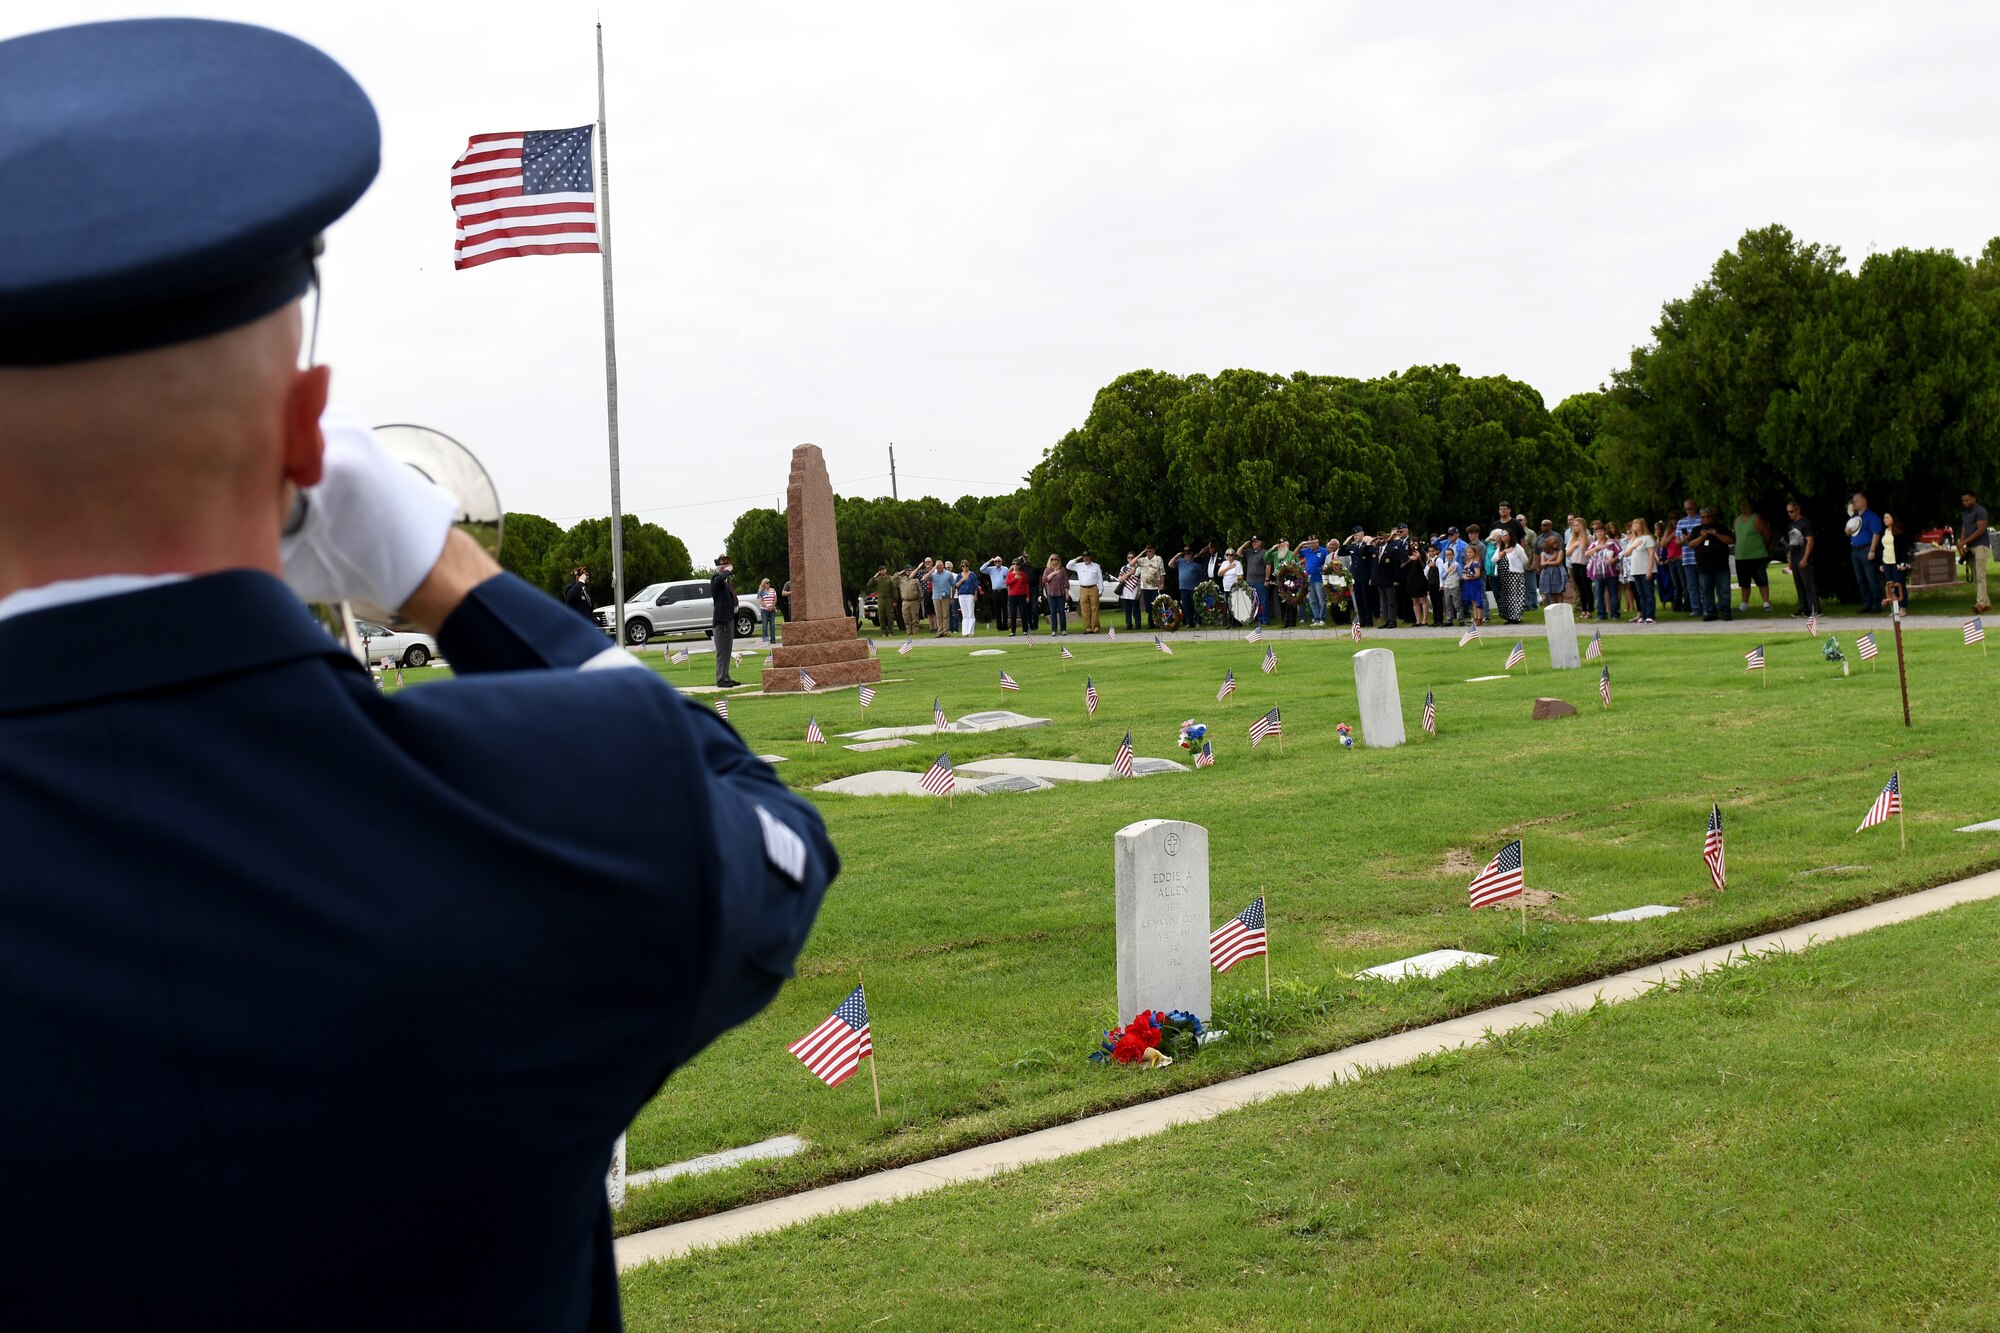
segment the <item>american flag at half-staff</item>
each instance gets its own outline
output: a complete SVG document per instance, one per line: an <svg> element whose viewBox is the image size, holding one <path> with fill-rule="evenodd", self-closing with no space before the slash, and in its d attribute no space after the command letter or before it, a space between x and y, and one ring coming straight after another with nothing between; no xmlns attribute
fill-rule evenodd
<svg viewBox="0 0 2000 1333"><path fill-rule="evenodd" d="M1073 660L1074 656L1070 649L1065 645L1061 647L1061 659L1065 661Z"/></svg>
<svg viewBox="0 0 2000 1333"><path fill-rule="evenodd" d="M1270 711L1254 720L1249 729L1249 735L1251 744L1254 749L1266 735L1282 735L1282 721L1279 708L1273 707Z"/></svg>
<svg viewBox="0 0 2000 1333"><path fill-rule="evenodd" d="M1723 825L1718 804L1712 804L1711 815L1707 825L1703 847L1703 858L1709 870L1712 882L1717 891L1726 890L1726 869Z"/></svg>
<svg viewBox="0 0 2000 1333"><path fill-rule="evenodd" d="M1510 651L1502 670L1510 670L1514 666L1525 662L1525 650L1524 641L1518 639Z"/></svg>
<svg viewBox="0 0 2000 1333"><path fill-rule="evenodd" d="M1599 690L1603 708L1609 708L1611 701L1612 688L1607 664L1601 671Z"/></svg>
<svg viewBox="0 0 2000 1333"><path fill-rule="evenodd" d="M669 658L670 663L676 665L683 663L689 660L690 654L687 650L679 650L672 653Z"/></svg>
<svg viewBox="0 0 2000 1333"><path fill-rule="evenodd" d="M1470 909L1477 910L1522 895L1524 888L1524 860L1522 843L1517 839L1505 847L1482 869L1469 886Z"/></svg>
<svg viewBox="0 0 2000 1333"><path fill-rule="evenodd" d="M934 731L943 732L948 729L948 720L938 697L934 695Z"/></svg>
<svg viewBox="0 0 2000 1333"><path fill-rule="evenodd" d="M1855 832L1859 832L1884 822L1892 816L1900 817L1902 813L1902 802L1900 790L1900 773L1892 772L1891 778L1879 794Z"/></svg>
<svg viewBox="0 0 2000 1333"><path fill-rule="evenodd" d="M1434 691L1427 689L1422 712L1422 729L1429 734L1436 736L1436 709L1434 697Z"/></svg>
<svg viewBox="0 0 2000 1333"><path fill-rule="evenodd" d="M1235 692L1237 686L1233 676L1233 670L1226 670L1225 679L1219 688L1216 698L1219 703Z"/></svg>
<svg viewBox="0 0 2000 1333"><path fill-rule="evenodd" d="M466 269L509 257L600 252L593 157L594 125L566 129L473 134L451 170L451 196L457 223L453 252L455 269Z"/></svg>
<svg viewBox="0 0 2000 1333"><path fill-rule="evenodd" d="M1872 632L1865 632L1855 641L1859 657L1864 661L1874 660L1878 651Z"/></svg>
<svg viewBox="0 0 2000 1333"><path fill-rule="evenodd" d="M1000 673L1000 689L1012 691L1019 691L1021 686L1003 669Z"/></svg>
<svg viewBox="0 0 2000 1333"><path fill-rule="evenodd" d="M871 705L875 697L875 690L872 685L864 684L859 687L858 695L860 707L866 709Z"/></svg>
<svg viewBox="0 0 2000 1333"><path fill-rule="evenodd" d="M908 655L914 648L914 643L913 639L906 639L899 647L898 651L899 655Z"/></svg>
<svg viewBox="0 0 2000 1333"><path fill-rule="evenodd" d="M1113 776L1134 777L1134 755L1131 734L1128 729L1117 749L1111 769Z"/></svg>
<svg viewBox="0 0 2000 1333"><path fill-rule="evenodd" d="M715 703L715 711L722 719L727 720L729 716L728 702L727 698L718 698Z"/></svg>
<svg viewBox="0 0 2000 1333"><path fill-rule="evenodd" d="M933 794L952 795L955 790L955 775L947 752L938 757L920 779L920 788Z"/></svg>
<svg viewBox="0 0 2000 1333"><path fill-rule="evenodd" d="M872 1041L863 987L857 986L825 1021L787 1049L829 1087L837 1086L857 1070L862 1059L872 1055Z"/></svg>
<svg viewBox="0 0 2000 1333"><path fill-rule="evenodd" d="M1603 649L1601 630L1594 632L1584 655L1586 660L1592 660L1601 657Z"/></svg>
<svg viewBox="0 0 2000 1333"><path fill-rule="evenodd" d="M1480 629L1476 623L1467 628L1458 641L1458 647L1463 647L1478 640L1480 636Z"/></svg>
<svg viewBox="0 0 2000 1333"><path fill-rule="evenodd" d="M799 676L801 686L807 693L815 690L817 683L805 668L801 668Z"/></svg>
<svg viewBox="0 0 2000 1333"><path fill-rule="evenodd" d="M1260 895L1249 906L1211 934L1209 945L1211 964L1217 971L1225 972L1244 959L1267 954L1268 941L1266 927L1264 898Z"/></svg>
<svg viewBox="0 0 2000 1333"><path fill-rule="evenodd" d="M1246 641L1253 644L1261 641L1263 637L1263 631L1260 625L1257 627L1253 627L1245 637Z"/></svg>
<svg viewBox="0 0 2000 1333"><path fill-rule="evenodd" d="M1267 651L1261 665L1262 671L1266 674L1272 674L1277 668L1277 657L1275 651L1275 645L1267 645Z"/></svg>
<svg viewBox="0 0 2000 1333"><path fill-rule="evenodd" d="M1194 758L1194 765L1196 769L1212 767L1214 763L1214 754L1211 742L1205 740L1202 749Z"/></svg>
<svg viewBox="0 0 2000 1333"><path fill-rule="evenodd" d="M826 739L815 717L809 719L805 743L810 744L827 744Z"/></svg>
<svg viewBox="0 0 2000 1333"><path fill-rule="evenodd" d="M1093 681L1087 676L1085 690L1085 699L1088 716L1093 717L1098 708L1099 696Z"/></svg>
<svg viewBox="0 0 2000 1333"><path fill-rule="evenodd" d="M1172 655L1173 651L1171 647L1167 644L1156 634L1153 641L1156 649L1166 655Z"/></svg>
<svg viewBox="0 0 2000 1333"><path fill-rule="evenodd" d="M1975 643L1983 643L1985 637L1984 633L1983 622L1980 616L1976 615L1963 624L1963 641L1965 646L1970 646Z"/></svg>
<svg viewBox="0 0 2000 1333"><path fill-rule="evenodd" d="M1747 671L1761 671L1766 669L1766 662L1763 646L1759 645L1745 654Z"/></svg>

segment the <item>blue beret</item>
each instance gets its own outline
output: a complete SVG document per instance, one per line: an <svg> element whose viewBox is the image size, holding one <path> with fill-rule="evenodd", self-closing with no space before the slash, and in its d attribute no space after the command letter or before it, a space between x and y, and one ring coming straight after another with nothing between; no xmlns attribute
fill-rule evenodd
<svg viewBox="0 0 2000 1333"><path fill-rule="evenodd" d="M0 43L0 365L46 365L135 352L207 336L255 320L299 297L308 285L321 231L357 200L378 172L380 135L373 108L358 84L325 54L289 36L245 24L165 18L58 28Z"/></svg>

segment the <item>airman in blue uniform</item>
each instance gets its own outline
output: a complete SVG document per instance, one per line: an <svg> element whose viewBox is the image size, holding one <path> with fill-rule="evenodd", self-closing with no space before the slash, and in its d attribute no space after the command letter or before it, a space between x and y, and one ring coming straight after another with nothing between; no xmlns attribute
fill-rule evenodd
<svg viewBox="0 0 2000 1333"><path fill-rule="evenodd" d="M839 862L818 818L708 710L694 706L563 605L505 574L453 523L456 507L359 429L322 426L329 371L298 366L319 238L377 172L378 124L362 89L320 51L255 26L148 19L61 29L0 43L0 624L0 1214L0 1328L607 1330L620 1324L604 1175L614 1139L675 1068L768 1002L790 970ZM436 638L457 679L385 697L303 604L338 598L396 610Z"/></svg>

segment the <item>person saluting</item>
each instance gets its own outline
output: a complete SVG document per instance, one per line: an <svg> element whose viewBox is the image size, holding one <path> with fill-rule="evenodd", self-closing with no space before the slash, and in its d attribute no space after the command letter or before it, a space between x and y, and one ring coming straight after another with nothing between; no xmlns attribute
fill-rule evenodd
<svg viewBox="0 0 2000 1333"><path fill-rule="evenodd" d="M321 232L352 206L377 173L379 130L367 96L333 60L291 37L243 24L146 19L61 28L0 43L0 176L20 188L0 189L0 843L9 850L0 883L0 1228L6 1328L612 1330L620 1324L605 1171L614 1140L673 1070L768 1002L789 973L839 861L819 818L715 716L688 701L559 602L506 575L454 522L457 503L381 450L368 430L325 417L329 369L302 365L302 296L314 278ZM398 612L437 639L457 678L385 697L303 604L341 598ZM84 654L51 668L48 645L98 640L109 624L136 650Z"/></svg>

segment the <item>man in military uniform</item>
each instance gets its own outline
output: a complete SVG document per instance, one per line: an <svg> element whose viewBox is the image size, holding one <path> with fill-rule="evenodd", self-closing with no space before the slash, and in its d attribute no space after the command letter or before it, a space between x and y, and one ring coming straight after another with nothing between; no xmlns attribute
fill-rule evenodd
<svg viewBox="0 0 2000 1333"><path fill-rule="evenodd" d="M8 1328L615 1330L620 1318L605 1173L615 1139L673 1070L773 998L839 864L819 819L731 731L558 602L506 574L455 524L459 504L380 449L369 430L323 417L330 371L298 368L319 233L350 207L377 172L379 133L367 96L336 63L292 37L240 24L149 19L66 28L0 43L0 175L17 187L0 191L0 847L0 1062L10 1090L0 1101L0 1324ZM437 639L457 678L385 697L301 599L395 610ZM49 669L50 646L97 640L108 623L145 650L86 654ZM589 822L555 792L587 792Z"/></svg>
<svg viewBox="0 0 2000 1333"><path fill-rule="evenodd" d="M1398 585L1409 557L1408 532L1407 525L1398 523L1391 529L1388 537L1378 548L1370 571L1383 629L1392 630L1398 628L1397 605Z"/></svg>
<svg viewBox="0 0 2000 1333"><path fill-rule="evenodd" d="M892 621L898 611L896 592L894 583L885 564L880 566L868 586L868 592L875 598L877 626L880 632L885 634L890 632Z"/></svg>
<svg viewBox="0 0 2000 1333"><path fill-rule="evenodd" d="M897 577L896 582L905 635L913 636L916 626L922 622L923 610L924 584L913 567L905 567Z"/></svg>
<svg viewBox="0 0 2000 1333"><path fill-rule="evenodd" d="M1352 527L1347 541L1340 547L1340 555L1350 574L1350 594L1353 618L1366 626L1374 623L1376 604L1374 574L1377 562L1375 547L1362 525Z"/></svg>

